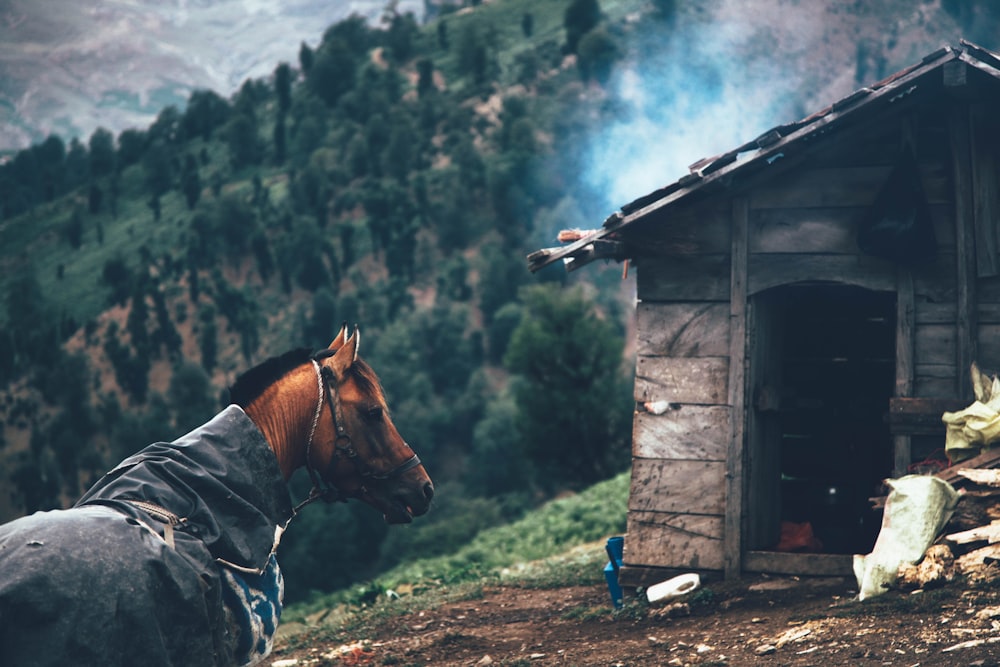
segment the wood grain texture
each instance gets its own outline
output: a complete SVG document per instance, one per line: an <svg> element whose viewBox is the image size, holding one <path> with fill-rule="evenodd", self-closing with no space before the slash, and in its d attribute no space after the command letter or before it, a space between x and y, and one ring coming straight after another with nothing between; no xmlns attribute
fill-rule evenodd
<svg viewBox="0 0 1000 667"><path fill-rule="evenodd" d="M661 512L723 515L724 505L725 473L725 463L712 461L675 461L652 459L634 459L628 510Z"/></svg>
<svg viewBox="0 0 1000 667"><path fill-rule="evenodd" d="M723 566L723 519L719 516L693 515L687 514L636 511L628 513L627 528L623 562L629 565L650 565L691 570L721 570Z"/></svg>
<svg viewBox="0 0 1000 667"><path fill-rule="evenodd" d="M700 303L678 303L644 302L638 304L636 310L637 332L636 336L637 354L649 356L698 357L727 356L729 351L729 309L727 304L714 302Z"/></svg>
<svg viewBox="0 0 1000 667"><path fill-rule="evenodd" d="M859 221L867 211L867 207L837 208L814 208L763 209L750 212L749 249L751 253L794 253L861 254L857 242L857 229ZM954 248L955 236L952 221L953 210L945 204L929 207L935 235L939 248Z"/></svg>
<svg viewBox="0 0 1000 667"><path fill-rule="evenodd" d="M895 289L895 265L889 261L862 255L755 254L749 257L748 294L754 294L778 286L807 281L822 281L849 284L880 291L891 291Z"/></svg>
<svg viewBox="0 0 1000 667"><path fill-rule="evenodd" d="M637 294L639 301L729 301L729 277L730 271L728 254L686 256L684 257L642 258L636 261Z"/></svg>
<svg viewBox="0 0 1000 667"><path fill-rule="evenodd" d="M854 166L815 168L804 168L796 172L787 172L787 178L775 179L754 190L750 196L750 210L783 208L865 207L872 204L888 178L892 167L888 165L874 166ZM945 165L938 162L923 162L918 165L925 194L930 204L951 202L950 181Z"/></svg>
<svg viewBox="0 0 1000 667"><path fill-rule="evenodd" d="M727 579L738 578L742 569L741 560L744 529L743 507L747 489L747 481L744 477L746 412L745 389L745 374L747 347L748 267L749 208L747 198L738 197L733 200L732 225L730 324L730 348L729 355L728 402L730 409L728 448L726 455L724 551L724 571Z"/></svg>
<svg viewBox="0 0 1000 667"><path fill-rule="evenodd" d="M728 397L728 357L675 358L671 357L651 357L641 356L637 358L634 396L636 401L643 402L664 400L672 403L714 405L725 405Z"/></svg>
<svg viewBox="0 0 1000 667"><path fill-rule="evenodd" d="M914 335L914 364L955 365L956 348L956 326L952 323L947 324L920 324L915 326Z"/></svg>
<svg viewBox="0 0 1000 667"><path fill-rule="evenodd" d="M661 415L655 415L644 412L636 412L633 428L633 456L639 458L707 461L725 461L730 412L727 406L712 406L678 405L677 409L672 409Z"/></svg>
<svg viewBox="0 0 1000 667"><path fill-rule="evenodd" d="M853 559L852 555L830 554L803 554L755 551L748 551L744 557L744 571L793 575L827 576L848 577L853 576Z"/></svg>

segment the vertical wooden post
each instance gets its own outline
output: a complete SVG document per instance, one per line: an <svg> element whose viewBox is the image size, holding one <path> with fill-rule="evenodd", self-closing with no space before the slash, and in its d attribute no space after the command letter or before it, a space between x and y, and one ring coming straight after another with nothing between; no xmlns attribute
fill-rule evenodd
<svg viewBox="0 0 1000 667"><path fill-rule="evenodd" d="M739 578L742 570L743 505L745 493L744 467L746 410L745 401L745 377L747 306L748 240L749 203L745 197L735 197L732 207L731 274L730 287L730 337L728 399L730 410L730 436L727 449L726 468L724 555L724 574L727 579Z"/></svg>
<svg viewBox="0 0 1000 667"><path fill-rule="evenodd" d="M901 267L897 268L896 340L895 364L896 371L894 396L899 397L909 397L913 396L914 372L915 299L912 272L907 268ZM906 474L911 463L911 435L895 435L893 438L894 450L893 476L898 477Z"/></svg>
<svg viewBox="0 0 1000 667"><path fill-rule="evenodd" d="M998 221L1000 217L1000 200L998 196L998 183L1000 176L994 148L997 138L994 120L986 104L978 103L970 107L970 154L973 226L975 233L975 275L979 278L1000 276L1000 247L997 236Z"/></svg>
<svg viewBox="0 0 1000 667"><path fill-rule="evenodd" d="M956 397L970 399L973 395L970 376L971 363L976 359L977 347L976 337L977 331L974 214L972 188L973 184L971 152L970 111L966 105L958 105L949 118L949 131L955 192L956 270L957 308L956 331Z"/></svg>

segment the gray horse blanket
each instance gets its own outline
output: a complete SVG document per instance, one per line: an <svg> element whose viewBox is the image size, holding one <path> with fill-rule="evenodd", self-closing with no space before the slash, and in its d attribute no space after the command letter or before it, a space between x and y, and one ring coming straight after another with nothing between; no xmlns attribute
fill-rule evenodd
<svg viewBox="0 0 1000 667"><path fill-rule="evenodd" d="M280 611L281 579L273 554L277 536L293 514L288 490L274 455L261 433L239 406L229 406L206 424L171 443L156 443L127 459L103 477L72 509L40 512L0 526L0 666L206 666L253 664L267 654ZM181 519L173 525L155 508L161 508ZM128 501L144 501L157 506L151 510Z"/></svg>

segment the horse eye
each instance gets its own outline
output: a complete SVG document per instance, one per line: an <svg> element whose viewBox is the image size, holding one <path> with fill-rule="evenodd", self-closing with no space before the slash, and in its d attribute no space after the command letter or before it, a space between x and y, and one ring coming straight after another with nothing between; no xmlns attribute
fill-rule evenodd
<svg viewBox="0 0 1000 667"><path fill-rule="evenodd" d="M368 421L373 422L377 422L382 420L383 416L383 412L382 408L378 406L374 406L367 409L364 414L364 418Z"/></svg>

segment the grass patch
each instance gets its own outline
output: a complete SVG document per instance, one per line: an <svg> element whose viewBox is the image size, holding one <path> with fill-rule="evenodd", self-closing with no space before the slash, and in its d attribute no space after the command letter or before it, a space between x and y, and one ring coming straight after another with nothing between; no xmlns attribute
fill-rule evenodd
<svg viewBox="0 0 1000 667"><path fill-rule="evenodd" d="M591 567L593 548L575 552L574 548L624 531L630 474L625 472L609 480L601 482L578 494L552 501L512 523L482 531L468 543L450 554L399 565L377 579L390 588L402 583L433 581L452 584L477 580L485 577L505 581L520 581L542 586L549 580L552 586L562 585L567 577L577 576L581 568ZM597 560L606 560L601 543Z"/></svg>
<svg viewBox="0 0 1000 667"><path fill-rule="evenodd" d="M598 607L586 605L580 605L571 608L559 616L562 620L582 622L607 618L612 612L605 606Z"/></svg>
<svg viewBox="0 0 1000 667"><path fill-rule="evenodd" d="M293 634L307 633L302 638L336 641L349 637L355 640L369 627L394 616L435 608L444 603L482 598L484 586L500 584L538 588L599 584L603 582L602 568L607 559L603 544L606 537L624 532L630 473L624 472L572 496L551 501L514 522L482 531L452 554L401 564L368 583L318 597L308 602L290 606L283 613L283 623L304 626Z"/></svg>

